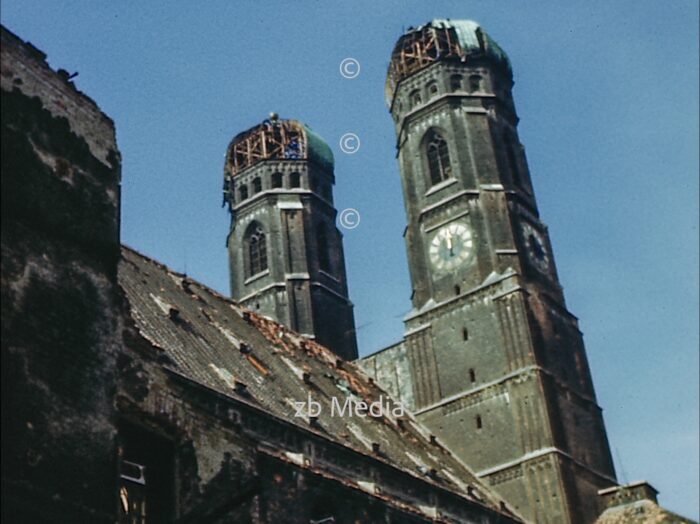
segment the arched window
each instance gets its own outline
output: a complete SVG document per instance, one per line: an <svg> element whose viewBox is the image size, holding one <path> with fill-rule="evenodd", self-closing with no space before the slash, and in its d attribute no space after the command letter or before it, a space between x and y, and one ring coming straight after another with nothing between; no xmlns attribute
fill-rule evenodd
<svg viewBox="0 0 700 524"><path fill-rule="evenodd" d="M469 78L469 84L470 92L476 92L481 91L482 86L481 81L482 83L482 77L479 75L471 75Z"/></svg>
<svg viewBox="0 0 700 524"><path fill-rule="evenodd" d="M435 185L445 180L451 176L452 172L448 147L447 143L441 135L435 131L431 131L427 138L427 157L431 184Z"/></svg>
<svg viewBox="0 0 700 524"><path fill-rule="evenodd" d="M262 189L262 182L260 178L256 177L253 181L253 194L261 193Z"/></svg>
<svg viewBox="0 0 700 524"><path fill-rule="evenodd" d="M328 247L328 243L327 232L326 228L323 224L319 224L317 231L317 245L319 261L319 266L321 270L328 272L330 269L330 259Z"/></svg>
<svg viewBox="0 0 700 524"><path fill-rule="evenodd" d="M295 172L290 174L290 187L293 188L299 188L301 184L300 174L297 172Z"/></svg>
<svg viewBox="0 0 700 524"><path fill-rule="evenodd" d="M248 189L247 185L244 184L240 186L239 191L239 202L247 199L248 197Z"/></svg>
<svg viewBox="0 0 700 524"><path fill-rule="evenodd" d="M248 255L248 276L253 276L267 269L268 267L266 241L266 237L263 230L258 224L249 229L246 240Z"/></svg>
<svg viewBox="0 0 700 524"><path fill-rule="evenodd" d="M457 74L450 76L450 87L452 91L457 91L462 90L462 82L463 78L462 75Z"/></svg>
<svg viewBox="0 0 700 524"><path fill-rule="evenodd" d="M429 84L428 88L428 92L431 97L437 95L438 91L438 88L437 83L433 82Z"/></svg>
<svg viewBox="0 0 700 524"><path fill-rule="evenodd" d="M283 186L283 177L282 173L277 172L272 174L271 179L271 187L274 188L282 188Z"/></svg>
<svg viewBox="0 0 700 524"><path fill-rule="evenodd" d="M414 108L421 104L422 102L422 98L420 92L416 90L411 93L410 97L411 103L411 107Z"/></svg>

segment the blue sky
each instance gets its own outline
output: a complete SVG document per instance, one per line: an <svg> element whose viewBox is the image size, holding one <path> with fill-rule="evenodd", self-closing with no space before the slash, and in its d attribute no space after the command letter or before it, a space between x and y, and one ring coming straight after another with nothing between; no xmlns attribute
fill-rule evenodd
<svg viewBox="0 0 700 524"><path fill-rule="evenodd" d="M3 0L2 24L47 53L50 65L80 72L74 83L115 120L123 162L122 241L226 294L228 289L226 238L229 218L220 206L224 153L231 136L261 121L271 111L304 121L328 141L336 154L336 206L357 208L362 218L359 228L345 232L345 253L362 355L400 339L410 291L402 233L405 221L391 120L384 105L383 85L392 45L405 28L437 17L478 20L509 54L515 71L514 97L521 121L518 132L525 145L542 218L549 226L557 265L571 311L580 318L598 397L602 407L620 480L649 479L660 491L663 505L698 519L698 6L695 0L656 1L412 2L399 1L307 2L98 2ZM356 58L362 66L360 77L349 81L339 76L338 65L346 56ZM363 141L360 152L350 156L339 151L338 138L351 131Z"/></svg>

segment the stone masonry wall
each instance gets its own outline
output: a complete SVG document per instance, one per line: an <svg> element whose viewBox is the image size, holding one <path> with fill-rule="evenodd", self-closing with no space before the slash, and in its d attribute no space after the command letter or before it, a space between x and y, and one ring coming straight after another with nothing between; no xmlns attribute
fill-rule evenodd
<svg viewBox="0 0 700 524"><path fill-rule="evenodd" d="M14 522L114 522L116 457L112 398L115 387L115 358L120 342L116 272L119 253L119 194L120 164L113 124L91 100L76 90L65 72L53 73L41 52L3 28L1 71L2 99L2 282L0 293L2 304L2 519Z"/></svg>

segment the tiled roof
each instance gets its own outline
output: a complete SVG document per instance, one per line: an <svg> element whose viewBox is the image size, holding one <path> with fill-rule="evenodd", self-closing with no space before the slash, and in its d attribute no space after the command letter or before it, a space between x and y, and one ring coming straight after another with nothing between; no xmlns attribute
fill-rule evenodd
<svg viewBox="0 0 700 524"><path fill-rule="evenodd" d="M448 451L408 414L397 419L386 409L383 417L331 416L332 398L342 405L348 397L370 403L382 397L394 407L387 394L353 363L343 361L329 350L267 318L250 311L203 285L125 246L119 271L119 280L130 304L131 315L141 335L167 355L172 370L216 392L255 406L273 416L283 419L368 456L483 505L496 509L500 508L500 500L489 492L467 467ZM294 402L306 401L309 396L322 405L322 412L315 421L295 416Z"/></svg>

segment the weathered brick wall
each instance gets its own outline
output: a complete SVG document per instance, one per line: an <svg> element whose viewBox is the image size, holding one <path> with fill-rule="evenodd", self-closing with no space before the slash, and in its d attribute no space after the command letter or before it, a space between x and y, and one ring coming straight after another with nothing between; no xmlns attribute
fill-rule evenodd
<svg viewBox="0 0 700 524"><path fill-rule="evenodd" d="M77 91L64 74L51 71L44 59L44 55L3 28L1 72L2 98L2 286L2 467L3 521L22 522L114 522L116 472L112 397L115 389L115 358L120 342L116 272L119 250L119 192L120 162L112 122L102 114L94 102Z"/></svg>

